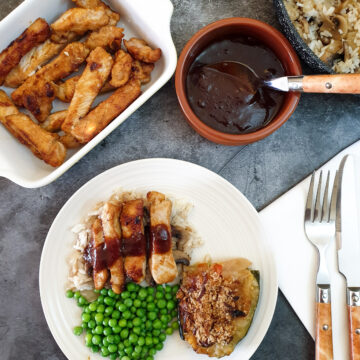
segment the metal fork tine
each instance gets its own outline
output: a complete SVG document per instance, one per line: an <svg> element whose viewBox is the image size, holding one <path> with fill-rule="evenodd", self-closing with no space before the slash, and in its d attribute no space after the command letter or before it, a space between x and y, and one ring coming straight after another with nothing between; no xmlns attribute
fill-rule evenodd
<svg viewBox="0 0 360 360"><path fill-rule="evenodd" d="M309 190L307 198L306 206L305 211L305 221L313 221L313 196L314 188L315 172L313 172L310 183Z"/></svg>
<svg viewBox="0 0 360 360"><path fill-rule="evenodd" d="M330 171L328 171L327 176L324 194L323 200L322 213L321 221L325 221L328 222L329 220L329 210L330 206L328 196L329 187Z"/></svg>
<svg viewBox="0 0 360 360"><path fill-rule="evenodd" d="M316 197L314 213L314 221L321 221L321 195L322 177L322 171L320 171L319 181L318 184Z"/></svg>
<svg viewBox="0 0 360 360"><path fill-rule="evenodd" d="M333 187L331 197L330 209L329 220L331 221L335 221L336 219L336 207L338 190L339 182L339 173L337 170L336 172Z"/></svg>

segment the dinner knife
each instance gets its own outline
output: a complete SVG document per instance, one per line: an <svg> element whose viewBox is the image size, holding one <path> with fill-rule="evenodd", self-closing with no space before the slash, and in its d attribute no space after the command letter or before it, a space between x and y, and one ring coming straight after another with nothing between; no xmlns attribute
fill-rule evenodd
<svg viewBox="0 0 360 360"><path fill-rule="evenodd" d="M341 162L339 170L339 181L336 212L336 237L339 271L346 279L347 284L346 293L347 308L349 324L350 354L352 360L360 360L360 160L355 157L350 155L346 155Z"/></svg>

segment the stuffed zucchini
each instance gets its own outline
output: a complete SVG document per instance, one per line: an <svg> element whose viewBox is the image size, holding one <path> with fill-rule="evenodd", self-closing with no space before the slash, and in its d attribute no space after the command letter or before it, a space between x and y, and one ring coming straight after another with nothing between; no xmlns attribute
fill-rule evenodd
<svg viewBox="0 0 360 360"><path fill-rule="evenodd" d="M259 293L259 272L249 270L250 262L245 259L234 259L217 263L200 263L185 268L181 286L177 294L179 302L179 317L180 327L183 337L193 348L197 353L206 354L211 357L221 357L231 354L237 344L247 333L252 321L258 301Z"/></svg>

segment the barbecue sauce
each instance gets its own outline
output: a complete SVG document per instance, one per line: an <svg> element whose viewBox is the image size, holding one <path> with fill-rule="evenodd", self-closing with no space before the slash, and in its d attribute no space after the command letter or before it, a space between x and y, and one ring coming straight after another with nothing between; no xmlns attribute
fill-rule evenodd
<svg viewBox="0 0 360 360"><path fill-rule="evenodd" d="M239 78L216 71L206 66L226 61L236 61L249 66L257 75L261 79L266 80L277 77L285 76L285 72L280 61L271 50L255 38L248 36L233 35L216 41L212 43L200 53L191 66L187 78L187 96L191 107L199 119L212 128L225 133L236 134L250 133L265 126L275 117L282 105L285 94L259 85L258 83L245 86ZM255 87L258 90L254 93L248 90Z"/></svg>
<svg viewBox="0 0 360 360"><path fill-rule="evenodd" d="M166 253L170 251L172 245L171 236L166 225L162 224L158 224L158 225L150 227L150 254L162 254Z"/></svg>

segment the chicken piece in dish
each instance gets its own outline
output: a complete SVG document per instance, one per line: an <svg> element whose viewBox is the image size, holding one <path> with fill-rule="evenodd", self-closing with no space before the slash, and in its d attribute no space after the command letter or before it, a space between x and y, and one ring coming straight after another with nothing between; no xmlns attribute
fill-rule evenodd
<svg viewBox="0 0 360 360"><path fill-rule="evenodd" d="M70 41L73 37L77 35L81 35L85 34L88 30L97 30L103 26L107 25L109 22L109 18L106 14L105 9L99 7L95 9L73 8L69 9L58 18L51 26L52 31L51 40L57 43L65 43Z"/></svg>
<svg viewBox="0 0 360 360"><path fill-rule="evenodd" d="M75 92L70 104L66 118L62 126L62 130L67 133L71 133L74 126L88 113L93 102L103 86L109 75L113 64L113 60L110 54L106 52L103 48L98 47L91 52L87 59L87 65L76 85Z"/></svg>
<svg viewBox="0 0 360 360"><path fill-rule="evenodd" d="M104 253L104 248L105 244L104 239L101 218L96 218L92 224L91 228L91 232L90 241L85 251L84 257L87 262L92 268L92 272L94 284L95 289L99 290L104 287L108 279L109 274L107 268L106 261L106 257Z"/></svg>
<svg viewBox="0 0 360 360"><path fill-rule="evenodd" d="M128 201L124 203L120 218L121 228L123 240L123 244L122 249L124 257L124 267L126 276L134 282L139 283L144 280L146 268L146 242L144 233L143 216L143 208L144 204L142 199Z"/></svg>
<svg viewBox="0 0 360 360"><path fill-rule="evenodd" d="M142 62L138 60L134 60L132 64L132 75L131 73L132 78L136 79L140 81L142 85L144 85L151 81L151 72L152 72L154 68L154 64L146 63Z"/></svg>
<svg viewBox="0 0 360 360"><path fill-rule="evenodd" d="M6 77L12 69L18 65L21 60L21 58L33 48L38 45L42 43L50 37L50 27L44 19L40 18L34 22L15 40L5 49L0 53L0 85L3 84Z"/></svg>
<svg viewBox="0 0 360 360"><path fill-rule="evenodd" d="M98 30L90 33L84 44L91 50L95 49L97 47L102 47L106 50L110 52L115 52L120 49L121 49L122 39L124 35L123 33L124 29L114 26L104 26Z"/></svg>
<svg viewBox="0 0 360 360"><path fill-rule="evenodd" d="M70 133L81 143L87 143L99 133L114 119L126 109L133 101L141 95L141 86L139 80L131 80L126 84L119 88L108 98L102 102L93 110L76 124Z"/></svg>
<svg viewBox="0 0 360 360"><path fill-rule="evenodd" d="M131 56L123 50L119 50L116 54L115 56L115 60L114 65L111 71L111 79L109 83L113 86L115 87L119 87L127 83L130 77L132 68L132 64L133 60Z"/></svg>
<svg viewBox="0 0 360 360"><path fill-rule="evenodd" d="M26 107L36 118L40 122L45 121L51 112L52 102L55 96L55 91L53 83L69 75L73 72L77 70L87 57L89 50L81 43L75 42L66 46L62 51L57 58L42 68L35 74L30 77L18 88L13 92L11 96L15 104Z"/></svg>
<svg viewBox="0 0 360 360"><path fill-rule="evenodd" d="M124 44L130 54L136 59L146 63L154 63L160 59L161 55L161 51L159 48L155 49L152 49L144 40L135 38L131 38L130 40L124 40Z"/></svg>
<svg viewBox="0 0 360 360"><path fill-rule="evenodd" d="M77 75L70 78L63 82L54 83L55 95L58 99L64 102L71 102L75 92L76 85L81 76L82 75Z"/></svg>
<svg viewBox="0 0 360 360"><path fill-rule="evenodd" d="M21 85L27 78L35 73L38 69L49 61L58 54L64 48L66 44L57 44L48 39L42 44L34 48L23 57L18 65L10 71L5 80L5 86L15 88Z"/></svg>
<svg viewBox="0 0 360 360"><path fill-rule="evenodd" d="M78 7L90 9L94 9L99 7L105 10L106 13L110 20L109 21L109 25L116 25L120 19L120 15L112 10L112 9L101 1L99 0L71 0L75 2Z"/></svg>
<svg viewBox="0 0 360 360"><path fill-rule="evenodd" d="M70 134L65 134L61 136L60 135L59 141L68 149L74 149L79 147L82 145Z"/></svg>
<svg viewBox="0 0 360 360"><path fill-rule="evenodd" d="M19 112L17 108L12 101L3 90L0 90L0 117L3 118L9 115L16 114L20 113Z"/></svg>
<svg viewBox="0 0 360 360"><path fill-rule="evenodd" d="M9 131L15 137L23 144L29 148L33 153L36 156L50 165L54 167L60 166L64 162L66 155L66 148L58 139L58 135L50 133L43 129L32 121L27 115L20 113L17 114L10 115L3 117L0 116L0 121Z"/></svg>
<svg viewBox="0 0 360 360"><path fill-rule="evenodd" d="M110 271L110 281L112 289L116 294L120 294L124 288L125 282L124 264L121 249L122 242L121 239L120 216L122 205L116 205L110 202L106 202L103 207L100 217L101 217L104 237L106 250L107 266Z"/></svg>
<svg viewBox="0 0 360 360"><path fill-rule="evenodd" d="M52 132L57 132L61 130L61 126L65 119L67 114L67 110L63 110L54 113L50 115L49 116L41 125L41 127L47 131Z"/></svg>
<svg viewBox="0 0 360 360"><path fill-rule="evenodd" d="M153 191L146 194L150 205L150 233L149 256L149 268L154 281L158 284L168 283L174 280L178 274L177 268L172 251L172 241L170 220L172 208L172 204L170 200L166 199L164 194Z"/></svg>

